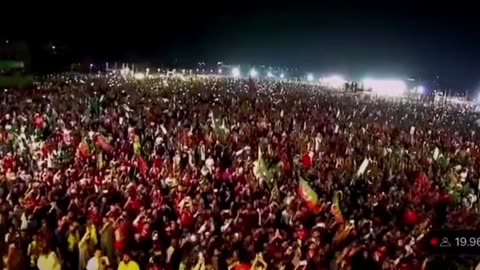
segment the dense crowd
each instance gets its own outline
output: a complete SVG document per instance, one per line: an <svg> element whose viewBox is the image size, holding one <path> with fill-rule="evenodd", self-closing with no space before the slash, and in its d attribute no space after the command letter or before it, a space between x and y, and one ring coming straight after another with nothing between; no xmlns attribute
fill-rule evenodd
<svg viewBox="0 0 480 270"><path fill-rule="evenodd" d="M4 269L74 270L263 269L473 269L479 261L473 258L432 257L424 242L429 231L440 229L480 229L480 219L477 213L480 160L478 114L465 106L423 104L419 101L387 100L355 94L344 94L301 83L202 77L186 77L127 80L111 75L94 76L74 74L62 74L47 78L33 88L19 90L7 89L0 94L0 226L2 265Z"/></svg>

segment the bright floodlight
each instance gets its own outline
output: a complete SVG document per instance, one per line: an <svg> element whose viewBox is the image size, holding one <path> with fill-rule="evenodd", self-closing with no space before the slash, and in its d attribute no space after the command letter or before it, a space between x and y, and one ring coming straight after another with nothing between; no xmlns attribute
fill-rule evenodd
<svg viewBox="0 0 480 270"><path fill-rule="evenodd" d="M273 76L272 72L268 71L267 76L267 77L271 77L269 78L273 77Z"/></svg>
<svg viewBox="0 0 480 270"><path fill-rule="evenodd" d="M221 74L222 74L222 69L220 69L222 68L218 69L218 73Z"/></svg>
<svg viewBox="0 0 480 270"><path fill-rule="evenodd" d="M384 96L390 96L394 97L397 96L401 96L406 92L407 87L404 81L400 80L375 79L366 79L362 81L363 85L366 89L371 89L373 93Z"/></svg>
<svg viewBox="0 0 480 270"><path fill-rule="evenodd" d="M417 93L423 95L425 92L425 90L424 86L418 86L417 89Z"/></svg>
<svg viewBox="0 0 480 270"><path fill-rule="evenodd" d="M249 73L252 78L255 78L258 74L258 73L253 67L250 71L250 73Z"/></svg>
<svg viewBox="0 0 480 270"><path fill-rule="evenodd" d="M283 80L285 76L282 72L280 75L281 80L282 78Z"/></svg>
<svg viewBox="0 0 480 270"><path fill-rule="evenodd" d="M332 75L334 76L324 77L320 79L319 80L321 84L327 87L334 88L339 89L337 88L341 88L345 85L346 81L342 76L338 75Z"/></svg>
<svg viewBox="0 0 480 270"><path fill-rule="evenodd" d="M145 78L145 74L143 73L135 73L134 76L135 79L140 80L144 79Z"/></svg>
<svg viewBox="0 0 480 270"><path fill-rule="evenodd" d="M310 82L314 80L314 78L313 74L308 74L307 76L307 80Z"/></svg>
<svg viewBox="0 0 480 270"><path fill-rule="evenodd" d="M232 69L232 75L235 79L236 78L240 77L240 69L237 67L236 67Z"/></svg>

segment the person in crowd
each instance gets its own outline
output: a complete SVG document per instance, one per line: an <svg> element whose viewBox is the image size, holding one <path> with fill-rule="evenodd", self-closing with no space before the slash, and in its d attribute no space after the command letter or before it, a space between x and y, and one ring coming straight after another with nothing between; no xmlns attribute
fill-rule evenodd
<svg viewBox="0 0 480 270"><path fill-rule="evenodd" d="M102 251L100 250L96 250L93 257L89 259L86 266L86 270L105 270L108 265L109 267L110 263L108 257L104 256L102 256Z"/></svg>
<svg viewBox="0 0 480 270"><path fill-rule="evenodd" d="M121 262L119 263L118 270L138 270L140 269L138 263L131 258L130 254L126 253L125 253Z"/></svg>
<svg viewBox="0 0 480 270"><path fill-rule="evenodd" d="M45 246L44 246L37 261L37 266L39 270L62 270L61 263L55 252L50 250Z"/></svg>

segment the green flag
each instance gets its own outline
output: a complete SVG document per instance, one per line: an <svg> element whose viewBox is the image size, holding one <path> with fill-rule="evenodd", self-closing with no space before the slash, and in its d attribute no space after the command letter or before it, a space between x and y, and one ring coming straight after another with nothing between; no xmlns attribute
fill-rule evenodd
<svg viewBox="0 0 480 270"><path fill-rule="evenodd" d="M299 184L298 192L300 197L307 203L308 208L313 209L315 209L318 203L318 196L308 183L303 177L300 177Z"/></svg>

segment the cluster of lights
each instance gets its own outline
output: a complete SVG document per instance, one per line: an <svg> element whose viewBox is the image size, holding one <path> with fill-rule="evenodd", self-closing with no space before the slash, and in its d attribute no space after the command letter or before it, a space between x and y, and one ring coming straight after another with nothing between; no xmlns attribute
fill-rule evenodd
<svg viewBox="0 0 480 270"><path fill-rule="evenodd" d="M241 68L235 67L232 69L232 77L237 78L239 78L241 76L240 69Z"/></svg>
<svg viewBox="0 0 480 270"><path fill-rule="evenodd" d="M241 72L239 67L233 67L231 71L231 75L233 78L237 78L241 77ZM249 70L248 74L250 78L258 78L260 75L258 71L254 68L253 68ZM267 78L274 78L276 77L272 71L268 71L266 75ZM283 73L277 76L281 79L283 79L285 78L285 74ZM222 69L219 69L217 73L222 74Z"/></svg>
<svg viewBox="0 0 480 270"><path fill-rule="evenodd" d="M139 72L134 74L134 78L137 80L142 80L146 77L144 73Z"/></svg>
<svg viewBox="0 0 480 270"><path fill-rule="evenodd" d="M420 85L421 86L417 86L415 89L416 93L421 94L419 95L424 95L425 93L425 87Z"/></svg>
<svg viewBox="0 0 480 270"><path fill-rule="evenodd" d="M401 80L389 79L365 79L362 81L364 89L370 89L374 93L383 96L388 96L395 97L402 96L406 92L407 88L405 82Z"/></svg>
<svg viewBox="0 0 480 270"><path fill-rule="evenodd" d="M407 87L404 81L393 79L379 79L367 78L362 81L363 87L372 91L372 93L384 96L402 96L407 91ZM343 87L347 81L340 74L318 78L318 83L324 86L335 89L339 89ZM146 73L137 72L133 74L134 79L138 80L142 80L149 76L150 69L146 68ZM235 67L231 69L231 76L234 78L241 78L241 71L239 67ZM250 78L256 78L259 76L259 72L253 67L248 73ZM418 86L413 89L417 94L424 94L425 90L424 86ZM305 75L308 82L314 82L315 78L311 72ZM268 71L266 75L267 78L276 78L272 71ZM121 75L126 76L129 71L127 68L121 70ZM285 73L280 73L277 78L285 79ZM217 71L218 74L223 74L223 70L220 67ZM184 75L186 70L181 70ZM213 70L211 70L212 74Z"/></svg>
<svg viewBox="0 0 480 270"><path fill-rule="evenodd" d="M252 68L249 73L250 75L250 77L255 78L258 76L258 71L257 73L256 69Z"/></svg>
<svg viewBox="0 0 480 270"><path fill-rule="evenodd" d="M345 84L347 82L342 76L338 75L333 75L331 76L319 78L319 80L320 84L326 87L337 89L342 88Z"/></svg>

